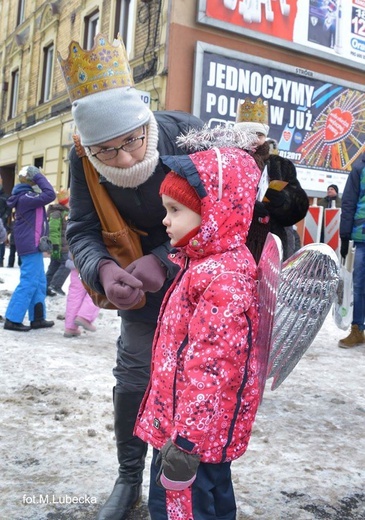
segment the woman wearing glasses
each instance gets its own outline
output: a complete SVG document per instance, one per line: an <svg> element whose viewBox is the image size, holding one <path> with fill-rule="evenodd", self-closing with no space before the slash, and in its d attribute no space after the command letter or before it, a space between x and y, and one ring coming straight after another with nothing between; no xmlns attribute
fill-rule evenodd
<svg viewBox="0 0 365 520"><path fill-rule="evenodd" d="M175 267L167 258L170 242L162 223L165 213L159 194L160 183L166 177L158 156L187 153L177 148L176 137L194 127L201 128L202 121L184 112L151 112L132 85L114 88L108 84L110 73L116 82L119 71L126 67L121 47L111 46L102 35L97 35L92 52L82 50L74 41L72 51L66 60L60 60L72 103L72 113L86 154L100 176L101 181L124 220L146 233L141 239L144 256L132 264L130 269L124 270L115 263L104 246L101 234L101 225L86 183L82 162L73 148L70 154L71 182L71 208L67 233L67 238L75 264L85 282L91 287L104 294L117 306L121 321L121 331L117 343L117 361L113 372L116 380L113 396L114 402L115 432L119 465L119 474L111 495L99 513L98 520L122 520L139 500L147 445L133 434L135 419L149 379L152 342L162 298L175 274ZM75 86L73 82L79 71L78 60L89 65L88 74L94 78L85 86L84 82ZM128 310L140 301L146 292L146 304L140 310ZM100 71L106 71L103 81L99 84ZM106 62L112 54L114 60Z"/></svg>

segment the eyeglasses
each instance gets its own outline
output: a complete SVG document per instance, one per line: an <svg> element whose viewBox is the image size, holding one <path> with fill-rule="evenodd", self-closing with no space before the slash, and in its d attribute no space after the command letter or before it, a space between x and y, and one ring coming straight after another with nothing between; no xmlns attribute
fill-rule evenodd
<svg viewBox="0 0 365 520"><path fill-rule="evenodd" d="M143 133L141 136L135 137L125 142L121 146L117 147L112 147L103 149L99 149L97 152L93 152L93 149L89 147L90 152L92 156L98 159L103 162L111 160L118 156L119 150L122 150L128 153L134 152L139 149L143 146L144 139L146 138L145 131L145 127L142 128Z"/></svg>

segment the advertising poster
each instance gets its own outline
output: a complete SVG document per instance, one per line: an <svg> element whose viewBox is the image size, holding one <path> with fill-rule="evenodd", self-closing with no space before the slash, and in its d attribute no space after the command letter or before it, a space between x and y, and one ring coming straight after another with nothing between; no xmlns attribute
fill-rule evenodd
<svg viewBox="0 0 365 520"><path fill-rule="evenodd" d="M197 21L206 24L215 26L254 38L267 40L269 35L272 43L307 53L316 50L317 55L333 61L355 66L365 69L365 0L200 0Z"/></svg>
<svg viewBox="0 0 365 520"><path fill-rule="evenodd" d="M338 84L338 80L312 72L263 60L227 49L198 42L196 55L194 99L194 114L200 117L211 126L220 124L230 125L235 122L238 100L261 98L269 103L269 113L270 137L277 140L280 155L293 161L296 166L300 182L309 195L318 196L324 195L328 184L336 183L342 192L353 163L365 150L365 94L362 86L356 89L353 84Z"/></svg>

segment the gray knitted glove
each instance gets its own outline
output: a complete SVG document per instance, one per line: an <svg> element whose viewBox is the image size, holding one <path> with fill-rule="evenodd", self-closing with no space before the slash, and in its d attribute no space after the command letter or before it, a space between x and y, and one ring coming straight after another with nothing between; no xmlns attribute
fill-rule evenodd
<svg viewBox="0 0 365 520"><path fill-rule="evenodd" d="M42 172L37 167L33 166L26 166L21 169L18 175L20 182L24 183L29 182L34 182L34 176Z"/></svg>

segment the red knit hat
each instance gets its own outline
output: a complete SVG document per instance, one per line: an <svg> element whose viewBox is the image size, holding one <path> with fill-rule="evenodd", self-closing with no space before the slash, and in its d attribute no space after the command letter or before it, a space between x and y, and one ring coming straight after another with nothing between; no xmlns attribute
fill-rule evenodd
<svg viewBox="0 0 365 520"><path fill-rule="evenodd" d="M187 180L171 170L164 179L160 187L160 195L166 195L186 206L197 214L201 214L201 200L193 187L189 184Z"/></svg>

